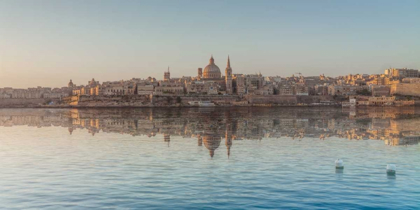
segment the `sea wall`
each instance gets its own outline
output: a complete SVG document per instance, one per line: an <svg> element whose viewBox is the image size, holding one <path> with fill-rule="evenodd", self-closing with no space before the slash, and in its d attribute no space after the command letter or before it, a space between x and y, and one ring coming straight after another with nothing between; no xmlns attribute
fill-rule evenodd
<svg viewBox="0 0 420 210"><path fill-rule="evenodd" d="M248 102L251 104L269 104L288 105L292 105L297 104L297 97L295 96L290 96L270 95L266 96L258 95L248 95L244 97L248 100Z"/></svg>
<svg viewBox="0 0 420 210"><path fill-rule="evenodd" d="M254 95L247 95L246 98L250 104L266 104L283 105L287 105L306 104L319 103L323 101L333 101L333 98L330 96L295 96L273 95L266 96Z"/></svg>
<svg viewBox="0 0 420 210"><path fill-rule="evenodd" d="M58 99L53 100L51 99L38 98L34 99L30 99L12 98L8 98L4 99L0 99L0 108L11 108L15 107L20 108L20 107L24 108L25 107L36 107L43 106L51 102L56 103L60 102L59 101Z"/></svg>
<svg viewBox="0 0 420 210"><path fill-rule="evenodd" d="M137 95L127 95L123 96L73 96L66 102L73 106L88 107L122 107L127 106L125 107L140 106L150 106L150 98L147 94L147 96Z"/></svg>
<svg viewBox="0 0 420 210"><path fill-rule="evenodd" d="M420 83L400 83L396 84L393 84L391 87L391 95L396 94L408 96L420 96Z"/></svg>

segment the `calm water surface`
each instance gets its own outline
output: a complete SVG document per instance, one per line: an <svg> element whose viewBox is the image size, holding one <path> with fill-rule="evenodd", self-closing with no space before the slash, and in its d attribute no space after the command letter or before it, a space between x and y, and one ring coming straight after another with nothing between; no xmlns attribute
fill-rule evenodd
<svg viewBox="0 0 420 210"><path fill-rule="evenodd" d="M362 110L279 108L250 108L216 109L88 109L84 110L66 109L0 109L0 209L94 209L98 208L147 209L324 209L420 209L420 111L413 108L397 109L376 109ZM394 163L398 167L396 176L388 176L385 169L387 163ZM344 160L345 168L341 171L335 170L334 162L338 157Z"/></svg>

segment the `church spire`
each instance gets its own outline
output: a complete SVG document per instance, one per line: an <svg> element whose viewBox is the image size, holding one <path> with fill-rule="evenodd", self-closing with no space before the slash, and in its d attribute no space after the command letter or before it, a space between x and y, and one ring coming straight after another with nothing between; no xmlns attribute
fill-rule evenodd
<svg viewBox="0 0 420 210"><path fill-rule="evenodd" d="M228 55L227 68L231 68L230 63L230 56Z"/></svg>

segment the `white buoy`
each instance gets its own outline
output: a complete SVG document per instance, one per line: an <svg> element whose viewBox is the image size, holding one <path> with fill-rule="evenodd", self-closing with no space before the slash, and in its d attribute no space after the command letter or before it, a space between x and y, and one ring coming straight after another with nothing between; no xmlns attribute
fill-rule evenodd
<svg viewBox="0 0 420 210"><path fill-rule="evenodd" d="M339 159L338 158L335 162L336 169L344 169L344 167L343 160Z"/></svg>
<svg viewBox="0 0 420 210"><path fill-rule="evenodd" d="M396 165L394 164L387 164L386 170L388 175L395 175L396 173Z"/></svg>

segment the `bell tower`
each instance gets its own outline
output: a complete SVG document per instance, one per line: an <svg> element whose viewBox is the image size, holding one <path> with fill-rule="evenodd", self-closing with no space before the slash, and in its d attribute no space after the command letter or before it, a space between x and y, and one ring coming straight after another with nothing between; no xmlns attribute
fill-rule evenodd
<svg viewBox="0 0 420 210"><path fill-rule="evenodd" d="M233 93L232 76L232 69L230 65L230 57L228 56L227 66L225 70L225 76L226 88L226 92L227 94L231 94Z"/></svg>
<svg viewBox="0 0 420 210"><path fill-rule="evenodd" d="M165 72L164 73L164 81L170 81L170 71L168 66L168 70Z"/></svg>

